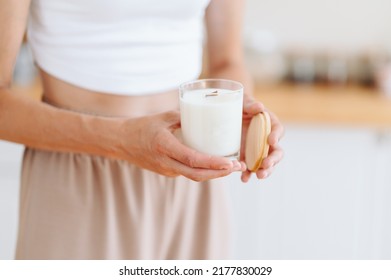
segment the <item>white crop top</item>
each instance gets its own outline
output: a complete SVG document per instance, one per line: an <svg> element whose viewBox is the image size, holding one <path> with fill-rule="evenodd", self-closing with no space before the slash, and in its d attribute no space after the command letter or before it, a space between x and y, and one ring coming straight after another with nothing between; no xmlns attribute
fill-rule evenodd
<svg viewBox="0 0 391 280"><path fill-rule="evenodd" d="M64 81L89 90L125 95L138 95L161 92L176 88L180 83L197 78L201 71L202 55L203 17L209 0L65 0L32 0L28 28L28 38L35 61L44 71Z"/></svg>

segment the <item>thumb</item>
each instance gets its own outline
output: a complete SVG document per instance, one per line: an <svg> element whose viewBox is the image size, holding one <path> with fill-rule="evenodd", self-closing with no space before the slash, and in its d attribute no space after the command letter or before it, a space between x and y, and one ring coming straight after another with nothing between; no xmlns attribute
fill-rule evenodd
<svg viewBox="0 0 391 280"><path fill-rule="evenodd" d="M250 115L254 115L264 111L265 109L264 105L260 102L256 101L252 99L248 99L244 102L243 107L243 112L246 114Z"/></svg>
<svg viewBox="0 0 391 280"><path fill-rule="evenodd" d="M178 111L173 111L175 110L171 111L165 112L163 118L166 123L171 127L177 128L180 127L180 112Z"/></svg>

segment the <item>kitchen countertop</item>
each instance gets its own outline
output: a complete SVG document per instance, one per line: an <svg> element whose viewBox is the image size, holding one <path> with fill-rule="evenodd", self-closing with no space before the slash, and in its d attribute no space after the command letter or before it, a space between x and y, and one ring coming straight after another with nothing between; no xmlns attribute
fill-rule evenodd
<svg viewBox="0 0 391 280"><path fill-rule="evenodd" d="M285 123L314 124L331 124L361 126L376 128L391 128L391 97L388 97L373 89L355 86L320 86L281 84L275 85L256 85L254 93L256 98L262 102ZM38 79L33 85L27 86L13 86L13 90L17 93L25 94L38 100L42 91Z"/></svg>
<svg viewBox="0 0 391 280"><path fill-rule="evenodd" d="M355 86L321 86L279 84L277 85L257 85L255 88L255 95L257 99L261 101L272 111L278 115L282 122L316 124L334 124L360 126L366 126L376 128L391 128L391 99L375 89Z"/></svg>

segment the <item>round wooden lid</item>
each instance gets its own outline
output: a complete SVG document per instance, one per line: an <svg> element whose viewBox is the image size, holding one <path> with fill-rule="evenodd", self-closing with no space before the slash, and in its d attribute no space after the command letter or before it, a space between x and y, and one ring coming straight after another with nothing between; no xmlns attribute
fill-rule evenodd
<svg viewBox="0 0 391 280"><path fill-rule="evenodd" d="M262 164L263 159L267 157L269 150L269 146L267 142L268 137L271 131L271 123L270 116L267 112L263 112L253 116L248 129L246 141L245 158L248 170L253 172L257 171Z"/></svg>

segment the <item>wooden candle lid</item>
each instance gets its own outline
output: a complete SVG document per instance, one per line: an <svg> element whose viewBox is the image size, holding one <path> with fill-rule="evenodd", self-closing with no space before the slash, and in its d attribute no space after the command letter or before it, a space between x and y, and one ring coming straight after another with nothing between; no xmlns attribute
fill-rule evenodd
<svg viewBox="0 0 391 280"><path fill-rule="evenodd" d="M248 170L254 172L258 170L262 164L263 159L267 157L269 150L269 146L267 142L268 137L271 131L271 123L270 116L267 112L263 112L253 116L248 129L246 141L245 158Z"/></svg>

